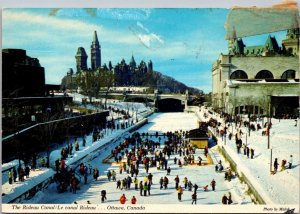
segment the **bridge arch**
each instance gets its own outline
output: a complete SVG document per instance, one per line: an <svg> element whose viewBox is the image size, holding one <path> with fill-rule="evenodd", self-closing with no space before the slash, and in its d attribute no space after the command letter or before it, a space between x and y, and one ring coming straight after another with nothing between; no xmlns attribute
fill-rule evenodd
<svg viewBox="0 0 300 214"><path fill-rule="evenodd" d="M161 99L157 100L155 105L156 105L158 112L183 112L185 107L184 103L181 99L169 98L163 98L165 99Z"/></svg>

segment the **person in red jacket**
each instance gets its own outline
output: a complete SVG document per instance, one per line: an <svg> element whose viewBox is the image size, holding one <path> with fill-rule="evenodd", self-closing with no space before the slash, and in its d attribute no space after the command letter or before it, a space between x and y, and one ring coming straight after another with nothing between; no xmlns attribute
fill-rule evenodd
<svg viewBox="0 0 300 214"><path fill-rule="evenodd" d="M131 204L136 204L137 200L134 195L131 200Z"/></svg>
<svg viewBox="0 0 300 214"><path fill-rule="evenodd" d="M120 202L121 204L125 204L126 200L125 194L123 194L120 198Z"/></svg>

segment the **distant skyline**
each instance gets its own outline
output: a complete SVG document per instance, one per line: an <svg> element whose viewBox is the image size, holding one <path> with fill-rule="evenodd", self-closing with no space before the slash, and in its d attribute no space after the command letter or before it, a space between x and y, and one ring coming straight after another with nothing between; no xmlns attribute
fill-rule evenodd
<svg viewBox="0 0 300 214"><path fill-rule="evenodd" d="M218 59L220 53L228 53L227 42L225 38L225 30L224 26L229 9L183 9L179 8L171 9L99 9L91 11L83 9L66 9L55 10L55 16L50 9L4 9L2 15L2 48L11 48L26 49L27 55L39 59L41 66L45 67L46 83L51 84L60 84L63 77L71 67L76 73L76 65L75 56L78 47L84 47L88 55L88 67L90 67L90 47L94 31L97 31L98 36L101 47L102 65L111 61L114 66L124 58L127 65L133 55L138 65L142 59L146 62L152 60L154 70L172 77L188 86L200 89L207 93L211 91L212 83L211 71L212 63ZM264 44L268 35L261 35L242 39L247 46ZM275 36L280 47L281 41L285 36L285 32L270 33Z"/></svg>

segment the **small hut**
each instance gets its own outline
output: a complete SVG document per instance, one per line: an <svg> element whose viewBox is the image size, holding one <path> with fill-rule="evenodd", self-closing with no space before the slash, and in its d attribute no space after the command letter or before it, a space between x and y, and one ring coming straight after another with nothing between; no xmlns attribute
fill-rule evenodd
<svg viewBox="0 0 300 214"><path fill-rule="evenodd" d="M202 127L200 128L194 129L189 131L188 135L189 141L190 139L190 144L194 145L195 146L200 149L202 149L206 147L208 147L208 138L209 138L207 134L207 129L205 130L206 129Z"/></svg>

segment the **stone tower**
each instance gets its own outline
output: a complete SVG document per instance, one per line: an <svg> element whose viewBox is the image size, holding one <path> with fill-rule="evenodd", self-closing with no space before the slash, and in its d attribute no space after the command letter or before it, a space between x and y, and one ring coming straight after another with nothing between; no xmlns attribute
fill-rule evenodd
<svg viewBox="0 0 300 214"><path fill-rule="evenodd" d="M235 27L233 27L232 34L231 38L229 38L228 43L228 48L229 54L233 54L233 49L234 43L235 43L237 39Z"/></svg>
<svg viewBox="0 0 300 214"><path fill-rule="evenodd" d="M83 47L79 47L75 56L76 60L76 68L77 73L81 71L82 70L87 70L87 59L88 57L86 53L84 48Z"/></svg>
<svg viewBox="0 0 300 214"><path fill-rule="evenodd" d="M295 29L291 29L287 30L287 34L285 39L282 41L282 45L287 53L287 54L295 56L298 56L299 54L299 28L293 28Z"/></svg>
<svg viewBox="0 0 300 214"><path fill-rule="evenodd" d="M148 71L152 72L153 70L153 64L151 60L148 62Z"/></svg>
<svg viewBox="0 0 300 214"><path fill-rule="evenodd" d="M98 32L94 31L93 42L92 40L91 51L91 66L92 70L96 69L100 67L101 67L101 48L98 40L97 33Z"/></svg>

